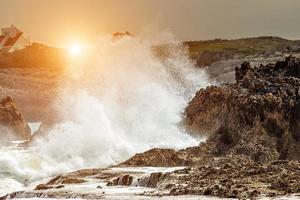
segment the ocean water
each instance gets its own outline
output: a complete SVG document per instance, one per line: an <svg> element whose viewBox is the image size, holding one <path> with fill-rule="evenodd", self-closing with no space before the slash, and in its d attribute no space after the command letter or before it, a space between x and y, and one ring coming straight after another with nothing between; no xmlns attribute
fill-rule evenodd
<svg viewBox="0 0 300 200"><path fill-rule="evenodd" d="M178 43L171 38L159 40L155 39L127 38L112 42L111 38L104 36L94 45L86 47L83 56L71 59L60 87L60 93L55 104L61 121L28 148L18 148L16 142L10 146L0 146L0 196L16 190L21 190L36 181L61 173L83 168L106 167L116 164L129 158L136 153L142 152L155 147L179 149L199 144L200 139L191 137L180 125L183 111L188 101L192 98L196 91L211 84L205 71L201 69L197 69L187 55L187 51L182 44ZM162 60L153 53L153 46L166 43L175 43L169 51L169 58ZM30 124L32 131L36 131L40 123Z"/></svg>

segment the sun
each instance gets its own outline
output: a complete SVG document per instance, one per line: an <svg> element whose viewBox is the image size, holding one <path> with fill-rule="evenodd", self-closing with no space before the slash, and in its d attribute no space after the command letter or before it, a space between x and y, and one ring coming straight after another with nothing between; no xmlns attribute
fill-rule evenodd
<svg viewBox="0 0 300 200"><path fill-rule="evenodd" d="M74 57L76 57L82 54L82 47L78 44L73 44L69 46L69 54Z"/></svg>

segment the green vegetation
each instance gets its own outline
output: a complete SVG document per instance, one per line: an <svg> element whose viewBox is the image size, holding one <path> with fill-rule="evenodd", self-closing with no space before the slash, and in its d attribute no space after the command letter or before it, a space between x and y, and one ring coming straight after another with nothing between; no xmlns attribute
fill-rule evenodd
<svg viewBox="0 0 300 200"><path fill-rule="evenodd" d="M276 37L259 37L255 38L247 38L231 40L225 40L219 39L204 41L193 41L183 42L188 47L191 57L194 58L206 51L228 51L248 55L254 55L252 54L268 51L285 50L283 49L290 50L295 46L300 45L300 41L298 40L292 41L294 40L287 40L282 38Z"/></svg>

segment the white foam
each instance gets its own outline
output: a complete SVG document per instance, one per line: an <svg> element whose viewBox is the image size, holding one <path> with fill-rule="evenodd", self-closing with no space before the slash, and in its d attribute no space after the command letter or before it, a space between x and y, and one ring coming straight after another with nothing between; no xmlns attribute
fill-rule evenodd
<svg viewBox="0 0 300 200"><path fill-rule="evenodd" d="M39 128L41 124L41 122L31 122L33 123L28 123L29 126L31 130L31 131L32 136Z"/></svg>
<svg viewBox="0 0 300 200"><path fill-rule="evenodd" d="M105 167L127 159L137 152L142 152L155 147L177 149L198 144L199 140L190 136L179 126L182 112L188 101L197 90L210 84L205 71L195 69L181 45L174 46L169 59L163 61L153 55L152 42L146 41L136 38L127 38L114 43L105 37L100 41L98 46L86 53L90 55L84 61L71 64L70 70L61 86L61 93L57 104L63 121L48 132L48 137L37 141L30 149L22 152L18 150L0 150L0 173L9 174L22 182L52 175L81 168L96 167Z"/></svg>
<svg viewBox="0 0 300 200"><path fill-rule="evenodd" d="M156 147L177 149L198 144L198 140L188 135L180 128L181 114L187 102L199 88L209 85L205 71L195 69L193 63L188 58L185 51L181 45L174 46L169 59L162 61L153 55L152 43L135 38L127 38L116 43L103 39L97 48L93 49L92 55L84 65L75 65L70 68L72 75L62 84L61 97L58 105L64 122L59 124L49 132L49 137L36 143L34 150L47 157L48 161L66 169L101 166L108 166L127 159L135 153L140 152Z"/></svg>

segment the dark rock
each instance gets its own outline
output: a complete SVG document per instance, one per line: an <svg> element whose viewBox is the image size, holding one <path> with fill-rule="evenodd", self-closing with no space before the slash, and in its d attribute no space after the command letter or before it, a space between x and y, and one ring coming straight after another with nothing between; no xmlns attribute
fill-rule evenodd
<svg viewBox="0 0 300 200"><path fill-rule="evenodd" d="M107 186L117 186L115 185L129 186L131 185L133 180L133 176L127 174L125 175L124 175L117 177L113 179L107 183Z"/></svg>
<svg viewBox="0 0 300 200"><path fill-rule="evenodd" d="M158 173L151 173L151 175L146 177L140 178L138 181L141 187L142 186L147 187L156 188L157 185L159 181L163 179L163 178L167 175L160 172L156 172Z"/></svg>
<svg viewBox="0 0 300 200"><path fill-rule="evenodd" d="M211 195L223 198L256 198L262 195L275 196L290 194L299 192L300 166L300 152L299 129L300 120L299 109L300 99L299 95L300 77L300 59L289 57L284 61L257 67L251 67L249 63L244 63L240 68L236 68L236 83L217 87L213 86L199 91L189 104L185 111L185 123L191 134L207 135L207 141L198 147L194 147L184 150L187 155L201 157L193 160L191 167L166 174L158 183L156 188L160 191L169 190L171 195L188 194Z"/></svg>
<svg viewBox="0 0 300 200"><path fill-rule="evenodd" d="M53 187L53 186L45 184L40 184L36 186L35 190L46 190L54 188Z"/></svg>
<svg viewBox="0 0 300 200"><path fill-rule="evenodd" d="M214 86L200 90L189 104L185 112L185 122L189 130L195 134L204 134L208 135L207 143L209 144L208 153L215 155L240 154L246 155L256 161L263 162L267 162L278 159L300 160L300 155L299 128L300 120L299 109L300 99L298 93L300 82L300 60L289 56L285 61L281 61L274 64L270 64L256 68L251 67L249 63L242 64L240 68L236 68L236 83L218 87Z"/></svg>
<svg viewBox="0 0 300 200"><path fill-rule="evenodd" d="M0 125L2 141L7 142L8 142L12 140L29 140L31 136L31 131L28 125L25 121L23 116L20 112L15 101L10 97L9 96L5 98L0 102Z"/></svg>
<svg viewBox="0 0 300 200"><path fill-rule="evenodd" d="M133 157L126 161L120 164L119 166L148 166L163 167L184 166L185 166L187 161L186 160L181 154L172 149L161 149L155 148L148 151L134 155Z"/></svg>

